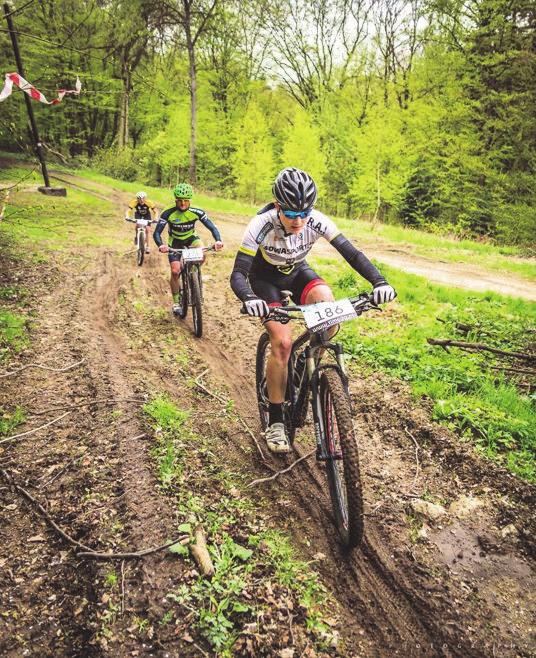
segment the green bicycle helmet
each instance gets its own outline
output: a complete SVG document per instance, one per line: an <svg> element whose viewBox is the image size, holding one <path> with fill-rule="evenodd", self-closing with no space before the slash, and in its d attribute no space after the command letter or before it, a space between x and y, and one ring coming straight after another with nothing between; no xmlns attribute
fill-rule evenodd
<svg viewBox="0 0 536 658"><path fill-rule="evenodd" d="M180 183L173 189L173 193L175 198L190 199L193 197L193 189L191 185L187 183Z"/></svg>

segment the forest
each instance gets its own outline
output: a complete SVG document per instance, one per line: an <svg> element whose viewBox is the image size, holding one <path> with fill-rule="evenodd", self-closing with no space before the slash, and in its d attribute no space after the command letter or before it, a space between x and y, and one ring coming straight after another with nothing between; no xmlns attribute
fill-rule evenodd
<svg viewBox="0 0 536 658"><path fill-rule="evenodd" d="M536 6L527 0L253 0L245 4L232 0L40 0L23 4L13 14L27 79L44 93L53 96L58 88L72 88L78 75L83 93L54 107L34 103L42 140L50 158L91 166L118 178L166 187L185 179L207 192L261 204L270 198L273 177L281 167L291 165L307 169L319 183L321 209L339 217L360 218L525 247L529 254L536 232L536 201L534 191L536 157ZM25 109L18 92L0 106L0 148L11 151L31 150ZM0 59L2 74L16 70L5 20L0 28Z"/></svg>

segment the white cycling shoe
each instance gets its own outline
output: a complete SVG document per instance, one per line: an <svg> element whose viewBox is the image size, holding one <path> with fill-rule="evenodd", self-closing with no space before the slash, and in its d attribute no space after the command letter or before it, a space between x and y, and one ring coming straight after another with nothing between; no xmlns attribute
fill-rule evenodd
<svg viewBox="0 0 536 658"><path fill-rule="evenodd" d="M290 445L286 433L284 423L277 422L268 427L265 432L265 436L268 448L272 453L286 453L290 452Z"/></svg>

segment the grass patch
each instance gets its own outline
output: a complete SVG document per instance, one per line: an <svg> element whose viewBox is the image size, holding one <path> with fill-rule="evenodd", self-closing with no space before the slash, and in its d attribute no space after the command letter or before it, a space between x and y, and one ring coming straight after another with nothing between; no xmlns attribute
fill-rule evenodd
<svg viewBox="0 0 536 658"><path fill-rule="evenodd" d="M174 205L174 199L171 189L150 186L137 182L133 183L119 180L99 173L91 169L76 170L76 175L81 176L97 183L101 183L125 192L131 193L133 195L142 188L148 194L149 198L159 205L160 209L164 209ZM229 214L236 214L251 217L258 211L257 207L239 200L223 198L196 190L192 204L202 208L208 212L219 212Z"/></svg>
<svg viewBox="0 0 536 658"><path fill-rule="evenodd" d="M19 352L26 347L28 343L27 326L27 316L0 308L0 363L7 360L11 354Z"/></svg>
<svg viewBox="0 0 536 658"><path fill-rule="evenodd" d="M462 352L453 347L449 353L427 344L426 337L448 337L471 342L481 342L509 351L525 350L536 325L536 304L493 294L482 294L432 284L424 278L382 266L382 270L398 291L398 301L386 307L383 314L370 313L355 322L345 324L341 331L342 342L359 365L371 372L378 369L407 382L416 396L431 398L434 419L454 430L464 439L472 441L481 453L531 482L536 481L536 396L525 393L503 373L492 368L501 362L489 354ZM351 295L364 286L345 263L329 259L317 259L315 263L320 274L333 286L336 297Z"/></svg>
<svg viewBox="0 0 536 658"><path fill-rule="evenodd" d="M178 608L176 614L166 613L166 619L194 614L194 627L208 641L215 652L222 657L235 655L238 642L245 642L244 625L255 626L259 635L274 631L276 625L267 618L276 614L274 596L293 601L303 620L303 628L319 646L332 640L328 626L322 622L327 593L310 567L296 558L288 540L284 535L262 527L256 505L243 494L244 477L223 467L212 440L221 441L218 435L211 440L198 434L190 427L190 412L179 409L167 396L158 396L144 406L144 411L151 420L156 433L156 443L153 453L157 463L161 485L174 495L179 514L183 521L178 527L179 532L192 533L197 522L202 522L208 538L209 550L217 573L210 579L195 575L167 596ZM188 561L190 551L184 546L177 546L172 550ZM273 643L264 636L262 646Z"/></svg>
<svg viewBox="0 0 536 658"><path fill-rule="evenodd" d="M25 422L26 418L26 415L24 411L21 407L17 407L13 410L9 411L0 406L0 436L7 436L11 434L15 428Z"/></svg>

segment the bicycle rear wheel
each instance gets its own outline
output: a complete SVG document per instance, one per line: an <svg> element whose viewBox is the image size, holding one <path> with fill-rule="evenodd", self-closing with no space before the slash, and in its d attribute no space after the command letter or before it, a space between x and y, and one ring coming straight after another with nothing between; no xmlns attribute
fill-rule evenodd
<svg viewBox="0 0 536 658"><path fill-rule="evenodd" d="M363 503L357 443L352 422L350 400L345 391L339 372L331 368L323 371L320 380L320 397L325 451L331 458L326 461L326 473L336 525L344 545L351 549L362 541L363 531Z"/></svg>
<svg viewBox="0 0 536 658"><path fill-rule="evenodd" d="M137 242L138 246L137 253L137 261L138 267L142 265L144 261L145 251L145 236L143 231L138 231L138 238Z"/></svg>
<svg viewBox="0 0 536 658"><path fill-rule="evenodd" d="M184 266L181 272L181 281L182 285L180 301L179 308L177 314L180 319L184 319L187 315L189 294L188 285L188 278L186 270Z"/></svg>
<svg viewBox="0 0 536 658"><path fill-rule="evenodd" d="M196 337L201 338L203 331L203 325L202 310L201 295L199 287L199 269L197 266L190 269L190 289L192 309L193 319L194 333Z"/></svg>
<svg viewBox="0 0 536 658"><path fill-rule="evenodd" d="M260 337L257 345L256 362L256 388L259 413L262 430L267 429L269 422L269 403L266 379L266 364L271 352L270 343L270 338L268 333L263 333ZM285 424L289 441L293 443L295 435L295 428L290 421L292 406L290 395L289 385L287 382L286 399L284 407Z"/></svg>

